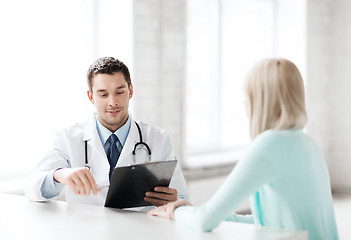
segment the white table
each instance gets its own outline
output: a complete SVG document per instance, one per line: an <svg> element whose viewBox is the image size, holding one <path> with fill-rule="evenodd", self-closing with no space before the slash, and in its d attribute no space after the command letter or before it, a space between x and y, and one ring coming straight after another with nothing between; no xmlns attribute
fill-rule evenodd
<svg viewBox="0 0 351 240"><path fill-rule="evenodd" d="M0 239L33 239L37 240L44 239L58 239L62 240L69 239L95 239L99 240L108 239L118 239L122 240L127 239L156 240L160 239L175 240L193 240L244 239L307 239L307 232L295 232L278 229L274 229L259 227L249 224L226 222L222 222L220 226L211 232L207 233L198 232L178 225L173 221L161 218L149 216L145 213L135 212L131 212L95 206L79 204L70 204L60 201L49 201L44 203L32 202L23 196L7 194L0 194Z"/></svg>

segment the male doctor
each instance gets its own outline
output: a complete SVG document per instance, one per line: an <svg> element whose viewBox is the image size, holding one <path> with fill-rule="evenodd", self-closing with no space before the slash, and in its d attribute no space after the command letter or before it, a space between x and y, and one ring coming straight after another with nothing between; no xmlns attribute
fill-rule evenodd
<svg viewBox="0 0 351 240"><path fill-rule="evenodd" d="M99 58L90 67L87 74L89 89L87 93L89 99L96 108L96 112L88 122L67 127L56 134L53 146L34 171L26 188L25 193L30 200L37 201L44 201L59 195L65 185L67 186L65 196L67 202L74 202L85 203L104 206L108 188L98 188L109 184L111 175L114 168L136 163L143 163L149 159L147 150L142 146L137 150L135 160L132 153L135 144L140 141L138 126L140 127L143 141L149 145L151 152L151 161L165 161L175 159L169 137L164 130L143 122L135 122L128 111L129 101L133 95L133 87L127 66L120 61L111 57ZM176 200L180 198L189 199L187 186L179 165L177 165L170 183L169 187L156 187L153 192L147 192L144 199L156 207Z"/></svg>

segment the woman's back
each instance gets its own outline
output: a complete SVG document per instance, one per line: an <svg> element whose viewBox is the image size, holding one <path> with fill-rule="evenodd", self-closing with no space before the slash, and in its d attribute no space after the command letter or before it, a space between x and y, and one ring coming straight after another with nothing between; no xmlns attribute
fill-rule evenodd
<svg viewBox="0 0 351 240"><path fill-rule="evenodd" d="M314 141L300 130L288 130L280 131L270 130L261 134L254 142L253 147L248 155L248 158L243 161L250 161L250 156L262 155L261 161L266 161L266 168L270 168L270 171L273 177L271 181L260 188L251 198L252 210L254 218L254 222L265 226L280 227L288 229L292 229L309 230L310 239L333 239L337 238L337 233L333 208L328 171L323 156ZM253 171L265 171L262 168Z"/></svg>
<svg viewBox="0 0 351 240"><path fill-rule="evenodd" d="M299 130L286 130L280 131L268 130L258 136L254 141L248 153L236 166L223 184L208 202L198 207L182 207L175 210L175 220L186 226L208 231L218 226L222 220L253 223L264 226L282 228L293 230L305 230L309 232L309 239L338 239L330 189L329 176L322 154L312 139ZM236 214L232 214L239 204L250 196L252 216L244 216Z"/></svg>

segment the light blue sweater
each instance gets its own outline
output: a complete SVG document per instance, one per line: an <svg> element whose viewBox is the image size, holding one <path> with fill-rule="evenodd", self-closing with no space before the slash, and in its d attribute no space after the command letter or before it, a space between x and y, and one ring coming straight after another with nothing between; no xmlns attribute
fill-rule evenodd
<svg viewBox="0 0 351 240"><path fill-rule="evenodd" d="M223 184L209 201L198 207L180 207L175 210L175 222L204 231L209 231L218 226L222 220L252 223L263 226L283 228L291 230L308 230L309 239L339 239L334 215L328 170L322 154L314 141L300 130L286 130L282 131L268 130L258 136L254 141L248 153L236 166ZM245 216L234 214L235 208L250 196L252 215Z"/></svg>

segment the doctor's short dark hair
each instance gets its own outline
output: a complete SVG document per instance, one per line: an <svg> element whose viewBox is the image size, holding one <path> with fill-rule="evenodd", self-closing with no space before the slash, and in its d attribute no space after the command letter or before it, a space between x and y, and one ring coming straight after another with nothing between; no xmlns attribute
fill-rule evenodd
<svg viewBox="0 0 351 240"><path fill-rule="evenodd" d="M122 62L112 57L102 57L97 60L91 65L90 66L87 75L89 89L92 93L93 80L94 76L98 74L113 74L121 71L128 85L129 88L131 84L131 80L129 71L127 66Z"/></svg>

